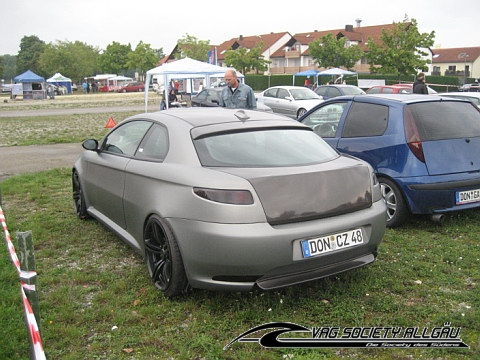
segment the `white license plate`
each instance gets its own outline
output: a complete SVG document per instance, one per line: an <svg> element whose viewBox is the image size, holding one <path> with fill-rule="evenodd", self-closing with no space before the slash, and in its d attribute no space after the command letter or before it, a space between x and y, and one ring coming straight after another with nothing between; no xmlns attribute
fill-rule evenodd
<svg viewBox="0 0 480 360"><path fill-rule="evenodd" d="M480 201L480 189L476 189L472 190L457 192L456 194L456 204L458 205Z"/></svg>
<svg viewBox="0 0 480 360"><path fill-rule="evenodd" d="M301 241L301 246L304 259L305 258L313 257L330 252L346 248L360 245L364 243L364 237L362 229L358 228L353 230L321 237L304 240Z"/></svg>

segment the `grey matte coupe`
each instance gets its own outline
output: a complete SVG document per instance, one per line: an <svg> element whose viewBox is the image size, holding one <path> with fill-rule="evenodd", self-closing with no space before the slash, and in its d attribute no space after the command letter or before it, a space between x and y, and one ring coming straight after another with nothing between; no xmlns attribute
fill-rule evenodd
<svg viewBox="0 0 480 360"><path fill-rule="evenodd" d="M90 139L83 143L84 151L72 169L73 199L77 215L81 218L93 217L111 229L145 258L149 274L157 288L168 297L178 296L191 288L245 290L257 286L262 289L273 289L321 278L366 265L374 261L386 227L386 208L379 185L370 165L359 159L339 154L305 125L279 115L258 111L218 108L181 108L132 116L117 125L100 141Z"/></svg>

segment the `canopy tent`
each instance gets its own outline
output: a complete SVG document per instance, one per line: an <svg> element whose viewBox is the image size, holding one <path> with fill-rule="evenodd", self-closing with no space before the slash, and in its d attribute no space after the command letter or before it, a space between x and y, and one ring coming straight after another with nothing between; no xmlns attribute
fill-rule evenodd
<svg viewBox="0 0 480 360"><path fill-rule="evenodd" d="M313 76L315 77L315 81L318 85L318 75L320 71L316 70L308 70L300 72L294 74L293 77L293 86L295 83L295 76Z"/></svg>
<svg viewBox="0 0 480 360"><path fill-rule="evenodd" d="M159 77L163 77L163 84L168 84L171 79L184 79L205 78L205 82L204 87L210 87L210 77L216 77L223 76L225 72L228 68L215 65L188 58L184 58L179 60L167 63L147 71L146 73L145 88L148 89L153 76ZM145 111L147 111L148 103L148 91L145 91ZM166 100L168 97L168 86L164 86L165 98ZM167 108L168 106L168 100L167 103Z"/></svg>
<svg viewBox="0 0 480 360"><path fill-rule="evenodd" d="M66 77L59 73L55 73L52 77L46 80L47 83L49 83L53 84L57 86L63 86L67 89L67 93L72 93L72 83L71 79Z"/></svg>
<svg viewBox="0 0 480 360"><path fill-rule="evenodd" d="M339 68L332 68L325 70L318 73L318 76L337 76L336 81L343 78L346 75L356 75L357 77L357 84L358 82L358 74L355 72L346 70Z"/></svg>
<svg viewBox="0 0 480 360"><path fill-rule="evenodd" d="M30 70L28 70L23 73L15 77L14 80L17 83L41 83L46 82L44 78L36 74Z"/></svg>

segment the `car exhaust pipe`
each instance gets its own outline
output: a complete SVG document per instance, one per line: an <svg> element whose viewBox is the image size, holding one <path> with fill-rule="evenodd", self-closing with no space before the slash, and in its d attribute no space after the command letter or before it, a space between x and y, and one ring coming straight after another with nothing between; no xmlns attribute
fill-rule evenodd
<svg viewBox="0 0 480 360"><path fill-rule="evenodd" d="M431 220L436 223L443 224L445 220L445 215L443 214L435 214L431 216Z"/></svg>

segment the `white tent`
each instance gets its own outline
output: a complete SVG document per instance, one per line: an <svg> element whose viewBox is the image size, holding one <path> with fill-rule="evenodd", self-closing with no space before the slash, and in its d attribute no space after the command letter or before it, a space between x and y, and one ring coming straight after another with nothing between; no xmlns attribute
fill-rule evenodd
<svg viewBox="0 0 480 360"><path fill-rule="evenodd" d="M145 88L148 89L152 76L162 76L164 85L168 84L171 79L182 79L205 78L205 87L210 87L210 77L217 77L222 76L228 68L215 65L188 58L184 58L179 60L167 63L147 71L146 73ZM148 91L145 91L145 111L147 111L148 103ZM168 86L165 86L165 99L168 99ZM168 100L167 103L167 108L168 106Z"/></svg>
<svg viewBox="0 0 480 360"><path fill-rule="evenodd" d="M72 83L71 79L66 77L59 73L55 73L52 77L46 80L47 83L49 83L53 84L57 86L62 86L66 87L67 91L67 93L72 93Z"/></svg>
<svg viewBox="0 0 480 360"><path fill-rule="evenodd" d="M357 75L357 84L358 82L358 74L355 72L346 70L339 68L332 68L325 70L318 73L318 76L323 76L323 75L328 76L332 76L332 77L336 76L338 77L335 79L335 83L336 82L340 80L346 75Z"/></svg>

